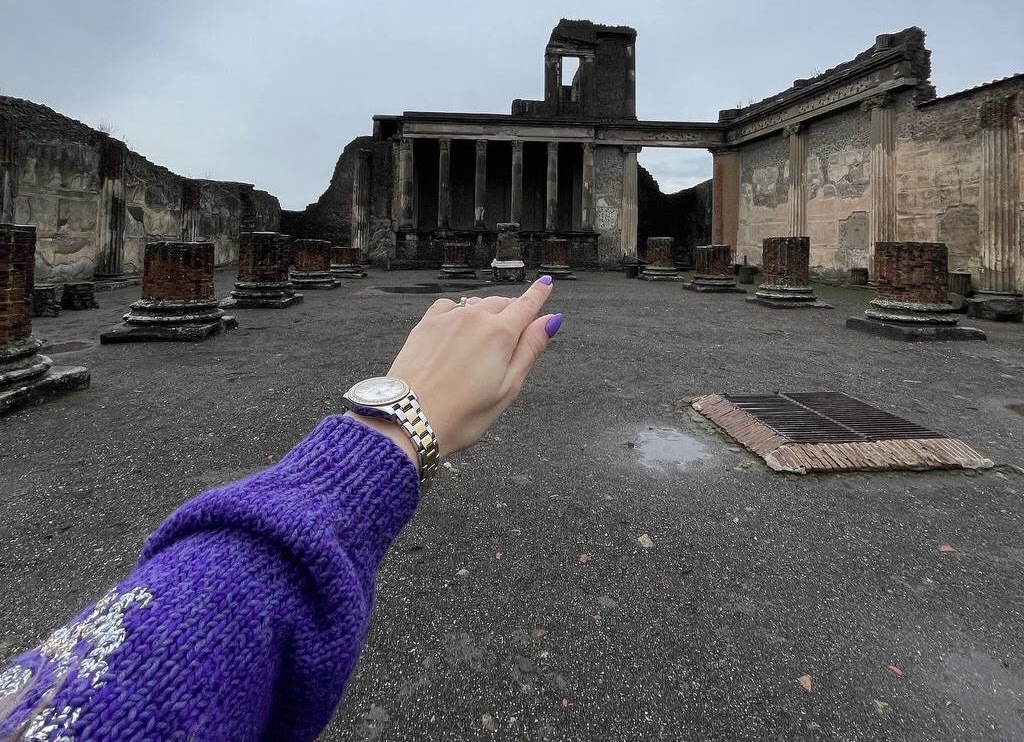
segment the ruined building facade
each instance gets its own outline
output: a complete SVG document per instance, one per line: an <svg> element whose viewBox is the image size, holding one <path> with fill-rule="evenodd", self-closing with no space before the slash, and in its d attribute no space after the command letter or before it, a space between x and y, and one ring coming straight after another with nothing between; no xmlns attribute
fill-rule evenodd
<svg viewBox="0 0 1024 742"><path fill-rule="evenodd" d="M141 273L145 242L165 240L212 240L218 266L237 261L239 230L277 229L280 219L279 200L249 184L184 178L130 150L124 142L35 103L0 95L0 223L33 224L36 228L35 277L37 282L67 282L120 277Z"/></svg>
<svg viewBox="0 0 1024 742"><path fill-rule="evenodd" d="M510 115L417 112L374 117L373 136L360 138L347 148L334 179L344 178L344 192L332 207L345 213L331 239L350 241L375 261L396 266L436 266L440 260L439 242L452 237L476 242L480 262L488 259L498 223L519 222L534 258L538 242L549 237L569 238L575 267L613 267L638 253L653 200L639 197L637 153L643 147L707 148L713 155L713 196L707 236L694 216L681 254L704 241L732 245L736 262L760 263L762 240L767 237L809 236L812 272L822 277L841 277L851 268L870 268L873 242L892 239L946 242L952 270L971 271L977 288L1023 289L1022 233L1024 74L936 99L924 33L916 28L878 36L874 44L853 59L748 107L723 110L716 122L641 121L636 118L634 30L563 19L553 31L545 51L543 101L513 101ZM696 190L694 196L676 200L700 208L708 203ZM579 63L570 82L562 72L569 59Z"/></svg>

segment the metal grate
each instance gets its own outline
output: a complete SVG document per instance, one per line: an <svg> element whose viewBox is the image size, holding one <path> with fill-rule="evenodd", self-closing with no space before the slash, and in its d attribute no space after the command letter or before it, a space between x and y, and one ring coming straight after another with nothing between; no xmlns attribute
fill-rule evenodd
<svg viewBox="0 0 1024 742"><path fill-rule="evenodd" d="M945 438L944 434L929 430L839 392L816 392L766 395L722 395L730 402L794 443L834 443L933 438Z"/></svg>

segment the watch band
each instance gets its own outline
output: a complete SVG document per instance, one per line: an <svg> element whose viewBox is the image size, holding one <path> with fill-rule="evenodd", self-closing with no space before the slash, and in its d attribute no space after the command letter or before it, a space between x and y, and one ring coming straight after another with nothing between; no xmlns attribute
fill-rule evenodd
<svg viewBox="0 0 1024 742"><path fill-rule="evenodd" d="M407 396L390 406L394 414L394 418L410 438L417 452L420 463L420 480L422 489L428 487L435 473L439 463L439 450L434 432L422 410L415 395L411 391Z"/></svg>

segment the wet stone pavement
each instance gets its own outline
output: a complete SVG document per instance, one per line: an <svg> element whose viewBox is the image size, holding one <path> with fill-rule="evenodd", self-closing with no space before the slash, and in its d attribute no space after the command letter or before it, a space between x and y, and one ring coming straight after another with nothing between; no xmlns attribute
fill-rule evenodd
<svg viewBox="0 0 1024 742"><path fill-rule="evenodd" d="M478 446L450 460L382 567L371 636L356 674L324 740L955 740L1024 740L1024 415L1024 326L968 320L989 333L989 342L901 343L846 330L845 319L863 311L871 295L860 289L817 288L833 309L780 311L745 304L743 295L687 293L678 284L629 281L620 274L577 273L578 280L557 285L550 309L566 313L565 324L516 404ZM50 340L55 363L90 367L92 388L0 420L0 656L34 644L129 570L146 535L179 504L203 489L244 476L278 459L322 417L338 410L340 394L352 381L383 372L420 313L440 294L384 290L437 283L432 272L376 272L329 292L306 291L305 303L285 310L235 310L240 328L202 343L99 346L98 337L138 295L138 287L97 294L101 308L35 320L35 334ZM992 471L780 476L687 411L684 399L711 392L744 392L839 390L920 424L957 436L998 464ZM455 287L448 296L516 293L513 286ZM218 295L227 295L234 276L218 273Z"/></svg>

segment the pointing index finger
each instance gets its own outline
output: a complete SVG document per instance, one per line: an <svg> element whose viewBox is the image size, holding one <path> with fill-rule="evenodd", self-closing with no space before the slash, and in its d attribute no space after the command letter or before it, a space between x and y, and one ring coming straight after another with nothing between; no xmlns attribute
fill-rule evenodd
<svg viewBox="0 0 1024 742"><path fill-rule="evenodd" d="M545 275L536 281L519 297L513 301L501 312L501 316L507 316L516 323L517 329L521 332L533 321L553 290L553 283L551 277Z"/></svg>

